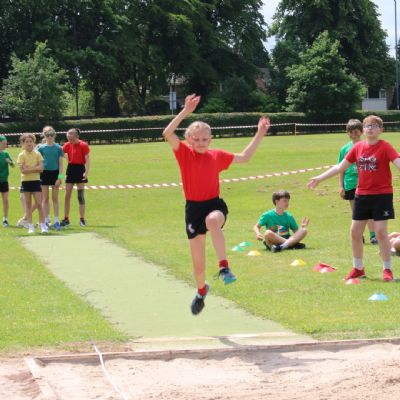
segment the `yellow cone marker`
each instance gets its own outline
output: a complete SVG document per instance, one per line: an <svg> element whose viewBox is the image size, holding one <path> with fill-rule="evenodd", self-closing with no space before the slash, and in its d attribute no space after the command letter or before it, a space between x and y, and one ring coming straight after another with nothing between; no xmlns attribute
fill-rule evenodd
<svg viewBox="0 0 400 400"><path fill-rule="evenodd" d="M294 266L302 266L306 265L306 262L301 259L296 259L289 265Z"/></svg>
<svg viewBox="0 0 400 400"><path fill-rule="evenodd" d="M259 251L253 250L251 251L246 255L251 256L260 256L261 254Z"/></svg>

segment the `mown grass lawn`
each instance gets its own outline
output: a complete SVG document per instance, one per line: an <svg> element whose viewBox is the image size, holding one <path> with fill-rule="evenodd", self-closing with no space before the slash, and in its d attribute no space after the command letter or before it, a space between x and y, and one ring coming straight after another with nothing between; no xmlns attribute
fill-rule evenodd
<svg viewBox="0 0 400 400"><path fill-rule="evenodd" d="M349 205L338 197L338 177L324 182L313 192L306 188L307 180L319 172L305 172L284 176L222 184L221 191L230 209L225 231L231 266L239 278L237 284L225 287L218 281L212 281L217 262L210 241L208 247L208 277L214 293L229 298L251 313L280 322L287 328L322 339L381 337L399 335L398 315L400 310L399 282L383 283L381 277L381 265L377 246L365 245L365 265L369 279L357 286L345 285L342 280L351 267L351 252L349 236L351 217ZM17 238L26 232L16 228L0 229L0 349L18 345L22 347L53 344L94 338L116 340L124 339L96 311L49 274L45 268L22 247ZM150 261L162 266L178 279L193 283L190 256L184 230L183 215L184 199L180 187L168 188L93 190L86 191L88 230L94 231ZM163 143L104 146L92 146L91 185L179 182L180 178L176 162L167 144ZM222 178L254 176L334 164L340 147L348 140L344 133L306 136L266 137L250 164L236 165L222 174ZM281 188L289 190L292 196L290 210L298 220L305 216L310 218L309 235L306 239L307 249L274 254L264 251L262 245L255 240L252 228L261 213L272 207L271 192ZM248 142L250 138L216 139L212 146L239 152ZM259 257L248 257L246 252L232 252L230 248L243 241L249 241L253 244L248 250L257 249L263 254ZM14 189L11 193L10 223L14 224L21 214L18 193ZM337 268L337 272L329 274L314 273L311 268L318 262L325 262ZM394 169L395 207L399 214L399 172ZM399 133L384 133L382 138L390 141L395 147L400 148ZM390 299L386 302L372 302L367 299L376 292L382 292ZM68 231L78 231L76 204L74 199L71 216L72 226ZM296 258L301 258L308 264L303 267L293 267L289 264ZM394 258L394 275L400 277L399 259ZM9 184L18 184L19 178L17 172L13 170ZM395 220L389 222L389 230L400 230L399 223ZM15 157L19 149L10 148L10 153Z"/></svg>

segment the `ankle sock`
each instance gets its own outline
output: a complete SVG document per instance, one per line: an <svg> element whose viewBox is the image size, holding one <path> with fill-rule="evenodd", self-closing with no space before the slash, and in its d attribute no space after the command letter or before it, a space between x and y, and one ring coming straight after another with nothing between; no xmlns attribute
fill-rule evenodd
<svg viewBox="0 0 400 400"><path fill-rule="evenodd" d="M207 292L206 287L206 286L205 284L203 288L198 288L198 294L203 297L205 296Z"/></svg>
<svg viewBox="0 0 400 400"><path fill-rule="evenodd" d="M219 267L220 269L227 268L228 268L228 262L225 258L224 260L220 260L219 263Z"/></svg>

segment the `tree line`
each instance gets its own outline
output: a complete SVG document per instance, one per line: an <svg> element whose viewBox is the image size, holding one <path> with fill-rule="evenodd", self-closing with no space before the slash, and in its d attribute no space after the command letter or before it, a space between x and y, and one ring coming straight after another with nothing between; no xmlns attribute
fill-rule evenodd
<svg viewBox="0 0 400 400"><path fill-rule="evenodd" d="M281 0L270 28L266 26L261 11L262 1L254 0L17 0L0 0L1 11L0 22L0 111L5 114L25 118L57 118L65 112L66 101L62 94L68 92L76 99L88 92L95 116L113 116L150 113L149 101L169 92L176 82L184 80L187 92L196 92L204 97L203 111L302 111L322 119L331 119L351 112L359 106L362 93L367 88L373 91L393 86L395 66L385 42L386 35L379 22L376 4L369 0ZM257 90L256 83L262 67L271 77L264 91ZM276 36L276 46L269 55L263 43L271 35Z"/></svg>

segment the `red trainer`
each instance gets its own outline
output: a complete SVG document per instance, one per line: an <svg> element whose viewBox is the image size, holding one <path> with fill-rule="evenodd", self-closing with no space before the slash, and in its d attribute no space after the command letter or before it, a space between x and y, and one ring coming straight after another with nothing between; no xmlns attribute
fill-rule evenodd
<svg viewBox="0 0 400 400"><path fill-rule="evenodd" d="M366 277L364 268L361 270L355 268L354 267L346 277L345 280L353 279L358 278L364 278Z"/></svg>
<svg viewBox="0 0 400 400"><path fill-rule="evenodd" d="M391 270L392 269L384 269L383 272L383 280L387 282L393 281L393 274Z"/></svg>

